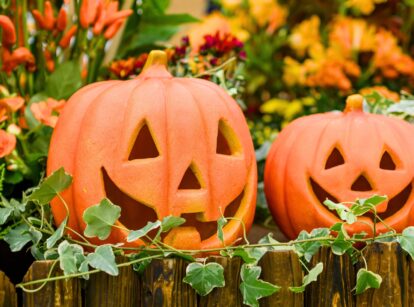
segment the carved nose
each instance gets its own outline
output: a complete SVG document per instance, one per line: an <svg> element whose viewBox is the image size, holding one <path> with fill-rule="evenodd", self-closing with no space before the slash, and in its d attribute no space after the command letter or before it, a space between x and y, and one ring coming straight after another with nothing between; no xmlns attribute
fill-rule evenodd
<svg viewBox="0 0 414 307"><path fill-rule="evenodd" d="M180 190L188 190L201 189L202 187L199 179L198 178L196 169L194 165L190 163L190 165L187 169L182 179L178 188Z"/></svg>
<svg viewBox="0 0 414 307"><path fill-rule="evenodd" d="M354 182L351 187L351 190L354 191L371 191L373 190L371 185L367 179L362 173Z"/></svg>

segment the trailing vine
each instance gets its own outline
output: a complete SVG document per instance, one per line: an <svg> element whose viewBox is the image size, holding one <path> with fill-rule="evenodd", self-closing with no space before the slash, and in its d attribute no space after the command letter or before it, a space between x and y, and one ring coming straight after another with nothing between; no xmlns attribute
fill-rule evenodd
<svg viewBox="0 0 414 307"><path fill-rule="evenodd" d="M382 280L381 276L369 270L363 255L364 248L358 249L354 245L396 241L414 260L414 227L408 227L401 234L388 227L388 232L369 237L364 233L348 235L345 225L357 222L360 216L370 212L375 219L371 232L375 234L377 223L386 224L377 214L376 207L388 198L376 195L366 199L359 199L349 204L337 203L328 200L324 203L330 210L334 210L342 221L329 228L318 228L310 232L302 231L297 239L286 242L279 242L269 234L254 244L249 243L245 234L238 246L224 246L224 237L223 228L231 218L222 216L217 223L217 235L224 247L201 250L189 250L177 249L164 243L161 238L162 234L185 223L185 218L169 216L160 221L150 221L145 227L135 230L129 230L115 223L121 215L121 208L105 198L99 203L85 210L83 217L87 226L83 234L77 233L67 225L68 215L56 230L53 224L49 203L54 197L58 197L67 206L60 194L72 183L72 177L60 169L47 178L36 188L25 193L21 202L3 199L0 205L0 238L6 241L14 253L30 245L31 254L38 260L51 260L53 264L47 278L21 283L16 286L32 293L41 289L47 282L76 277L88 279L90 275L102 271L114 276L119 275L119 268L131 265L135 271L142 273L152 260L170 257L180 257L189 262L183 282L192 286L199 295L207 295L215 288L225 286L224 269L219 263L206 262L205 253L218 253L227 257L240 257L243 262L240 273L241 282L239 287L245 304L251 306L258 306L258 300L276 293L281 287L260 279L261 268L258 263L267 251L291 250L298 255L305 272L301 286L289 286L290 291L297 293L303 292L306 286L317 279L323 270L323 263L319 262L314 267L310 267L310 261L322 246L328 246L335 255L348 254L354 263L361 261L366 265L357 271L355 294L359 294L370 288L379 288ZM109 236L113 227L120 227L129 232L127 242L142 240L146 244L138 248L127 247L120 244L94 245L87 238L96 237L104 241ZM63 276L52 276L53 270L58 264L63 272ZM116 255L125 255L129 261L121 263L116 262ZM76 233L76 238L69 236L69 232ZM149 236L150 232L156 232L155 236ZM35 285L35 289L27 288Z"/></svg>

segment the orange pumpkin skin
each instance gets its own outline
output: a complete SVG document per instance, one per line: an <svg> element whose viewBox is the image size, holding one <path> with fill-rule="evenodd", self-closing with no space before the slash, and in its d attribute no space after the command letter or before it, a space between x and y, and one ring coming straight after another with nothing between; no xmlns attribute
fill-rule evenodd
<svg viewBox="0 0 414 307"><path fill-rule="evenodd" d="M369 114L362 111L362 97L358 95L348 97L346 111L312 115L297 119L282 131L272 146L266 162L264 176L265 192L272 215L283 232L291 239L296 238L301 230L310 230L320 227L329 227L340 221L337 214L321 204L326 198L341 202L351 202L359 198L365 198L375 194L388 196L388 201L377 206L377 212L388 225L400 232L409 225L414 225L414 198L412 188L414 173L414 144L413 139L414 127L402 120L381 115ZM373 223L371 217L367 215L360 218L361 222L347 226L347 231L351 234L364 231L372 235L371 227ZM377 233L382 233L389 230L380 222L377 226Z"/></svg>
<svg viewBox="0 0 414 307"><path fill-rule="evenodd" d="M180 248L199 249L217 248L223 245L216 236L217 222L222 212L227 216L242 220L249 230L254 217L257 181L257 174L253 144L242 112L235 101L213 82L190 78L173 78L166 69L166 57L163 52L155 51L150 54L145 70L136 79L127 81L106 81L87 86L75 93L67 103L62 113L52 136L47 167L48 174L63 166L73 177L73 185L61 194L70 210L69 227L82 234L86 226L82 218L84 210L107 197L122 208L121 216L117 224L130 229L139 229L149 222L171 215L184 217L188 222L165 237L164 241ZM243 230L240 221L232 220L224 227L225 244L232 244L242 236ZM125 242L128 232L114 227L108 240L90 239L95 244ZM56 198L51 204L55 222L59 225L67 214L60 200ZM141 245L143 241L136 241L129 245Z"/></svg>

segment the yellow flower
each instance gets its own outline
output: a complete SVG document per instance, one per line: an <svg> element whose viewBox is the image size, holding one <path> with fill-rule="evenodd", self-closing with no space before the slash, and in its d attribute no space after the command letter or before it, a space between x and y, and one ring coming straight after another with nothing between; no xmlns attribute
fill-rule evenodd
<svg viewBox="0 0 414 307"><path fill-rule="evenodd" d="M301 113L303 110L303 106L300 100L296 99L291 102L288 105L284 113L284 116L285 120L290 121L297 115Z"/></svg>
<svg viewBox="0 0 414 307"><path fill-rule="evenodd" d="M306 81L306 76L307 70L305 66L291 57L285 57L284 61L283 72L283 80L288 86L297 85L295 84L304 85Z"/></svg>
<svg viewBox="0 0 414 307"><path fill-rule="evenodd" d="M251 14L255 20L257 24L261 27L268 25L267 32L272 33L281 26L285 23L288 12L287 8L280 5L274 0L249 0L249 5Z"/></svg>
<svg viewBox="0 0 414 307"><path fill-rule="evenodd" d="M260 111L263 113L275 113L281 115L283 115L287 108L288 108L289 102L289 101L283 99L273 98L263 103L260 107Z"/></svg>
<svg viewBox="0 0 414 307"><path fill-rule="evenodd" d="M354 8L361 12L361 13L365 15L369 15L375 9L375 5L381 3L387 2L387 0L347 0L346 5L347 7Z"/></svg>
<svg viewBox="0 0 414 307"><path fill-rule="evenodd" d="M223 8L230 10L233 10L237 8L242 4L242 0L221 0L221 2L220 2Z"/></svg>
<svg viewBox="0 0 414 307"><path fill-rule="evenodd" d="M320 42L320 32L319 34L320 21L319 16L314 15L308 19L301 22L300 24L293 28L291 36L289 37L289 41L290 45L295 51L298 55L303 56L308 49L310 47L316 43Z"/></svg>

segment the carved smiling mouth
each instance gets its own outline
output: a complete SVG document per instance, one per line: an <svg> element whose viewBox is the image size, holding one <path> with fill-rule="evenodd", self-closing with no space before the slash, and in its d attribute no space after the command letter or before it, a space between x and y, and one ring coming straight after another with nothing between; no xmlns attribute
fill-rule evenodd
<svg viewBox="0 0 414 307"><path fill-rule="evenodd" d="M389 200L388 205L386 211L381 213L376 213L381 219L385 219L390 217L396 213L403 208L410 196L412 191L412 183L409 183L402 191L395 196ZM328 199L337 203L339 202L338 199L333 196L329 193L323 188L312 178L310 178L310 184L313 192L316 197L319 201L321 205L327 209L323 203L326 199ZM364 216L368 217L372 219L372 214L368 212ZM336 211L331 211L335 214L336 214Z"/></svg>
<svg viewBox="0 0 414 307"><path fill-rule="evenodd" d="M146 225L148 221L156 221L158 217L154 209L132 198L119 189L109 176L104 168L102 166L102 174L106 197L115 204L121 207L121 215L119 220L123 225L129 229L135 230L140 229ZM194 227L199 231L201 240L204 240L216 234L217 230L217 221L203 222L198 219L198 213L187 213L180 216L187 220L182 226L190 226ZM223 214L226 217L233 217L238 210L245 195L244 189L226 208Z"/></svg>

